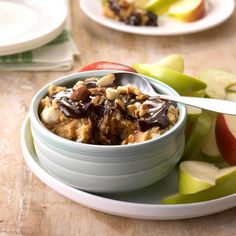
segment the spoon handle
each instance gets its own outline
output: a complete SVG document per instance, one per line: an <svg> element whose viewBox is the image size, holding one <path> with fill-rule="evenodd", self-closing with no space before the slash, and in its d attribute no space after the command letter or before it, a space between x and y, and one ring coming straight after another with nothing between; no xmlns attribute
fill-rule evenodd
<svg viewBox="0 0 236 236"><path fill-rule="evenodd" d="M193 97L189 97L179 96L181 97L176 96L162 95L161 94L157 96L162 99L174 101L200 108L216 112L223 113L231 115L236 115L236 102L218 99L206 98Z"/></svg>

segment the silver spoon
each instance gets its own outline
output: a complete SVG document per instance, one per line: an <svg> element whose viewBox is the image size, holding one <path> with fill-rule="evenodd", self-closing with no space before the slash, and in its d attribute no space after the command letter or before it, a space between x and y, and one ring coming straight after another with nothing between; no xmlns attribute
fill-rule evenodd
<svg viewBox="0 0 236 236"><path fill-rule="evenodd" d="M153 88L149 82L144 78L134 73L124 72L117 72L119 73L115 73L116 81L117 81L119 85L125 85L130 84L135 86L141 90L144 93L151 96L155 96L161 99L174 101L177 102L212 111L232 115L236 115L236 102L218 99L207 98L182 96L168 95L158 94Z"/></svg>

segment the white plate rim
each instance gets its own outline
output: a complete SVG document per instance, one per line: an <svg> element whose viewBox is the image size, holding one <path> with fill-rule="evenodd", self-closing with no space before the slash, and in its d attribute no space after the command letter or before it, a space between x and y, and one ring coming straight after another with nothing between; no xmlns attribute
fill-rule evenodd
<svg viewBox="0 0 236 236"><path fill-rule="evenodd" d="M34 27L18 38L18 37L13 40L6 41L0 42L0 56L9 55L26 51L34 49L44 45L51 41L61 34L65 27L66 22L68 14L68 8L64 0L50 0L50 4L47 4L47 0L39 1L34 0L29 4L33 5L34 4L43 9L44 8L59 5L61 10L55 21L52 26L45 23L49 20L43 12L44 11L40 11L39 20L36 25L40 25L40 27L44 26L45 28L34 35L32 32L37 30ZM22 4L22 5L26 4L27 0L22 0L17 2L17 4Z"/></svg>
<svg viewBox="0 0 236 236"><path fill-rule="evenodd" d="M28 144L25 136L30 122L29 115L27 115L22 124L20 135L21 146L25 162L34 174L49 187L65 197L73 201L89 208L113 215L139 219L152 220L172 220L193 218L213 214L232 208L236 206L236 194L208 201L196 203L167 205L161 204L152 204L138 203L116 200L99 196L68 186L52 176L37 163L34 159L28 148Z"/></svg>
<svg viewBox="0 0 236 236"><path fill-rule="evenodd" d="M126 25L123 23L115 21L116 20L109 19L101 15L101 3L97 0L92 0L88 1L84 0L79 0L81 9L84 13L86 15L94 21L100 24L109 28L128 33L145 35L154 36L170 36L190 34L199 32L207 30L217 26L221 24L230 18L234 11L235 7L235 0L224 0L226 1L218 0L207 0L209 3L214 4L213 1L218 1L219 7L218 5L217 9L221 14L219 18L219 16L215 17L214 16L215 20L209 24L204 24L204 22L207 22L207 14L205 17L198 21L186 24L182 23L183 28L179 30L175 30L162 27L142 27L138 26L138 27ZM92 5L96 4L97 8L97 14L93 14L91 6L91 1L93 1ZM221 9L222 6L227 5L227 12ZM214 10L213 13L218 11Z"/></svg>

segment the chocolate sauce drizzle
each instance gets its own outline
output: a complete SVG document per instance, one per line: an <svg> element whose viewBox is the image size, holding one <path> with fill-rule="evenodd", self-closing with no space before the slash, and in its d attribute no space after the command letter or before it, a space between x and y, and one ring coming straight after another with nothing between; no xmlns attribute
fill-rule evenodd
<svg viewBox="0 0 236 236"><path fill-rule="evenodd" d="M164 100L154 97L147 97L149 98L142 102L149 107L149 112L144 117L140 118L135 118L127 114L126 109L127 106L133 104L137 101L134 94L130 94L122 96L121 100L125 105L125 109L121 107L113 101L105 99L102 104L96 105L91 102L93 97L91 96L85 101L73 101L70 97L74 89L70 88L64 91L51 95L51 99L58 99L58 104L59 110L64 113L65 116L78 119L83 118L90 116L93 123L93 127L99 127L104 117L108 114L112 115L112 113L119 109L125 119L133 120L138 123L141 131L145 131L153 127L158 126L163 129L169 127L169 120L167 115L168 109L172 102ZM96 87L96 83L93 81L87 81L86 84L87 88L91 89Z"/></svg>

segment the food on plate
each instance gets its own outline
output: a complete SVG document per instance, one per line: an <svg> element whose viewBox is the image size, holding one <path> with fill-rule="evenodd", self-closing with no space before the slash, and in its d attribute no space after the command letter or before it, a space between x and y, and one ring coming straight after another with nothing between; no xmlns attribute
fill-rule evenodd
<svg viewBox="0 0 236 236"><path fill-rule="evenodd" d="M207 86L205 82L203 81L188 75L179 72L175 70L163 67L156 66L151 64L134 64L133 67L137 72L153 78L165 83L174 89L181 95L187 96L191 96L193 92L194 92L205 89Z"/></svg>
<svg viewBox="0 0 236 236"><path fill-rule="evenodd" d="M94 70L119 70L123 71L134 72L135 74L136 70L135 69L129 66L122 64L114 62L104 61L97 61L99 62L92 63L78 70L80 72Z"/></svg>
<svg viewBox="0 0 236 236"><path fill-rule="evenodd" d="M126 0L107 0L103 5L103 15L109 18L119 21L123 22L128 25L137 26L157 26L158 24L158 19L156 14L152 13L152 12L141 8L137 8L134 1Z"/></svg>
<svg viewBox="0 0 236 236"><path fill-rule="evenodd" d="M205 139L201 148L201 152L204 156L204 159L207 161L215 163L223 162L224 161L218 147L216 140L215 128L216 122L216 117L217 113L212 113L213 118L210 126L210 129Z"/></svg>
<svg viewBox="0 0 236 236"><path fill-rule="evenodd" d="M187 114L187 120L191 123L195 121L202 113L202 109L200 108L195 107L187 105L186 104Z"/></svg>
<svg viewBox="0 0 236 236"><path fill-rule="evenodd" d="M180 192L167 196L160 201L164 204L180 204L191 203L210 200L215 199L229 195L236 193L236 189L235 185L236 179L236 166L232 166L234 167L227 167L220 169L219 170L216 176L215 183L213 186L201 191L191 194L184 194L178 193Z"/></svg>
<svg viewBox="0 0 236 236"><path fill-rule="evenodd" d="M199 78L207 84L206 92L206 96L212 98L224 99L226 95L226 90L230 87L236 84L236 75L229 72L224 71L215 69L207 69L200 72Z"/></svg>
<svg viewBox="0 0 236 236"><path fill-rule="evenodd" d="M185 22L192 22L200 19L204 17L205 13L205 0L180 0L178 1L172 5L170 7L167 14L175 19Z"/></svg>
<svg viewBox="0 0 236 236"><path fill-rule="evenodd" d="M194 121L194 122L191 128L191 131L186 140L186 143L183 155L181 160L192 160L197 158L197 155L201 148L205 139L208 134L210 127L212 119L210 115L208 113L204 112Z"/></svg>
<svg viewBox="0 0 236 236"><path fill-rule="evenodd" d="M156 137L164 133L172 127L178 121L178 109L175 103L163 100L143 94L138 88L128 84L124 86L118 86L116 80L116 74L109 74L100 78L88 78L83 81L79 81L71 88L62 87L51 85L48 90L48 95L40 101L39 113L42 123L50 130L54 133L60 136L73 141L91 144L108 145L116 145L142 142Z"/></svg>
<svg viewBox="0 0 236 236"><path fill-rule="evenodd" d="M205 162L199 161L184 161L180 163L179 168L179 193L184 194L192 194L209 188L215 185L215 181L219 170L215 165Z"/></svg>
<svg viewBox="0 0 236 236"><path fill-rule="evenodd" d="M153 12L158 15L162 15L168 12L169 7L174 3L178 1L179 0L150 0L146 3L145 8Z"/></svg>
<svg viewBox="0 0 236 236"><path fill-rule="evenodd" d="M217 116L215 130L216 136L216 140L220 151L225 161L232 165L236 165L236 116L234 116L223 114L218 114Z"/></svg>
<svg viewBox="0 0 236 236"><path fill-rule="evenodd" d="M106 0L102 1L103 11L104 16L115 20L123 22L128 25L137 26L158 26L158 17L165 14L177 20L184 22L192 22L200 19L204 17L205 13L205 0L142 0Z"/></svg>
<svg viewBox="0 0 236 236"><path fill-rule="evenodd" d="M175 54L164 57L156 62L152 63L152 65L160 67L163 67L171 69L178 71L182 73L184 70L184 60L182 55L178 54Z"/></svg>

